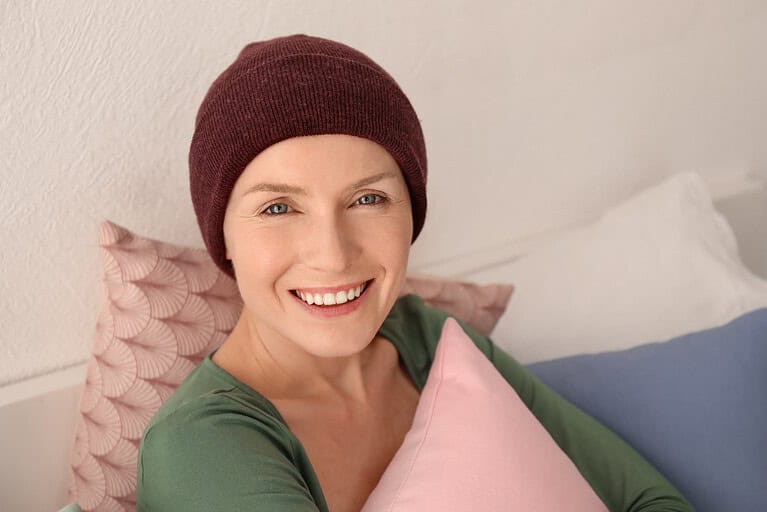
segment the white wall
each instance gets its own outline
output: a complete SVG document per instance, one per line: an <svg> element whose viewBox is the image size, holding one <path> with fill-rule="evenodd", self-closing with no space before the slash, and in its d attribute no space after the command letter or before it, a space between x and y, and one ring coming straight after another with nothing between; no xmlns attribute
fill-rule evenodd
<svg viewBox="0 0 767 512"><path fill-rule="evenodd" d="M186 158L197 108L210 83L249 41L299 32L340 40L365 52L391 72L409 96L423 122L429 158L429 212L425 230L412 251L413 268L482 247L493 246L588 217L666 175L693 169L715 182L735 173L767 175L767 71L763 63L767 40L767 3L760 1L689 0L640 2L623 0L541 1L252 1L166 1L6 0L0 2L0 205L2 248L0 252L0 386L82 362L88 356L98 308L99 281L98 222L106 218L151 237L201 247L189 195Z"/></svg>

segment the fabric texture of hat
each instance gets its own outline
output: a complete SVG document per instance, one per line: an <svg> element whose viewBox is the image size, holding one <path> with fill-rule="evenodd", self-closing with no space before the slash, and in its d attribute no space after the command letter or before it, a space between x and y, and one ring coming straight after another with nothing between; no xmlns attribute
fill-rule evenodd
<svg viewBox="0 0 767 512"><path fill-rule="evenodd" d="M387 149L401 169L411 197L414 242L425 221L427 164L425 144L420 122L411 104L399 86L387 72L361 52L338 42L302 34L297 34L248 44L240 52L235 61L218 76L209 89L198 111L189 156L190 186L193 204L205 245L217 266L234 278L234 270L226 255L223 233L223 221L229 197L236 181L250 161L264 149L282 140L294 137L324 134L344 134L368 138Z"/></svg>

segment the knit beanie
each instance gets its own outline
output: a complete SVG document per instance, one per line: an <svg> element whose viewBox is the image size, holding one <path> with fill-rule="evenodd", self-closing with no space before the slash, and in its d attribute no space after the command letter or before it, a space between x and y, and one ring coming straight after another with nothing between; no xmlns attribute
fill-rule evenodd
<svg viewBox="0 0 767 512"><path fill-rule="evenodd" d="M424 139L419 120L410 102L393 78L382 68L361 52L338 42L302 34L297 34L251 43L245 46L231 65L222 72L209 88L198 111L189 154L190 187L193 205L206 248L218 267L234 279L234 270L226 255L223 232L223 221L229 197L238 178L255 156L276 142L293 137L324 134L345 134L367 138L386 148L400 167L411 198L414 242L425 221L427 162Z"/></svg>

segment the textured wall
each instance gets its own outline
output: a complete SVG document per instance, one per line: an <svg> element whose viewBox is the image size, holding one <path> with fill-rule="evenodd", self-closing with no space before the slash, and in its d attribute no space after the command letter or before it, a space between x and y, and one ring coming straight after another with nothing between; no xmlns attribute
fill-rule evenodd
<svg viewBox="0 0 767 512"><path fill-rule="evenodd" d="M664 175L688 169L710 176L767 169L767 112L764 50L767 46L767 3L760 1L681 0L677 1L440 1L166 1L4 0L0 2L0 176L3 248L0 252L0 385L82 362L89 350L97 313L99 286L98 222L105 217L150 237L201 246L187 189L186 158L196 110L209 84L250 40L300 32L338 39L362 50L386 67L409 95L424 125L430 162L430 207L426 228L413 251L412 262L417 265L503 242L590 215ZM460 229L463 244L457 247L451 234Z"/></svg>

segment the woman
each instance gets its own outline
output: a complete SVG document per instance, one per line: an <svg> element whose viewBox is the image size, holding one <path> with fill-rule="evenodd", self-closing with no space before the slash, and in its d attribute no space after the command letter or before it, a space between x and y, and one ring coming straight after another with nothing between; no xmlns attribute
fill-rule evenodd
<svg viewBox="0 0 767 512"><path fill-rule="evenodd" d="M236 280L245 306L238 322L225 342L196 368L153 418L141 441L136 507L143 511L245 510L342 512L360 510L409 430L445 315L412 295L397 300L405 276L410 244L417 238L425 218L426 151L419 120L403 92L386 72L362 53L339 43L302 34L249 44L211 86L198 113L190 154L190 182L195 211L207 249L218 266ZM688 503L656 471L613 434L549 390L501 350L493 348L493 362L611 510L692 510ZM477 344L492 348L492 341L461 324Z"/></svg>

